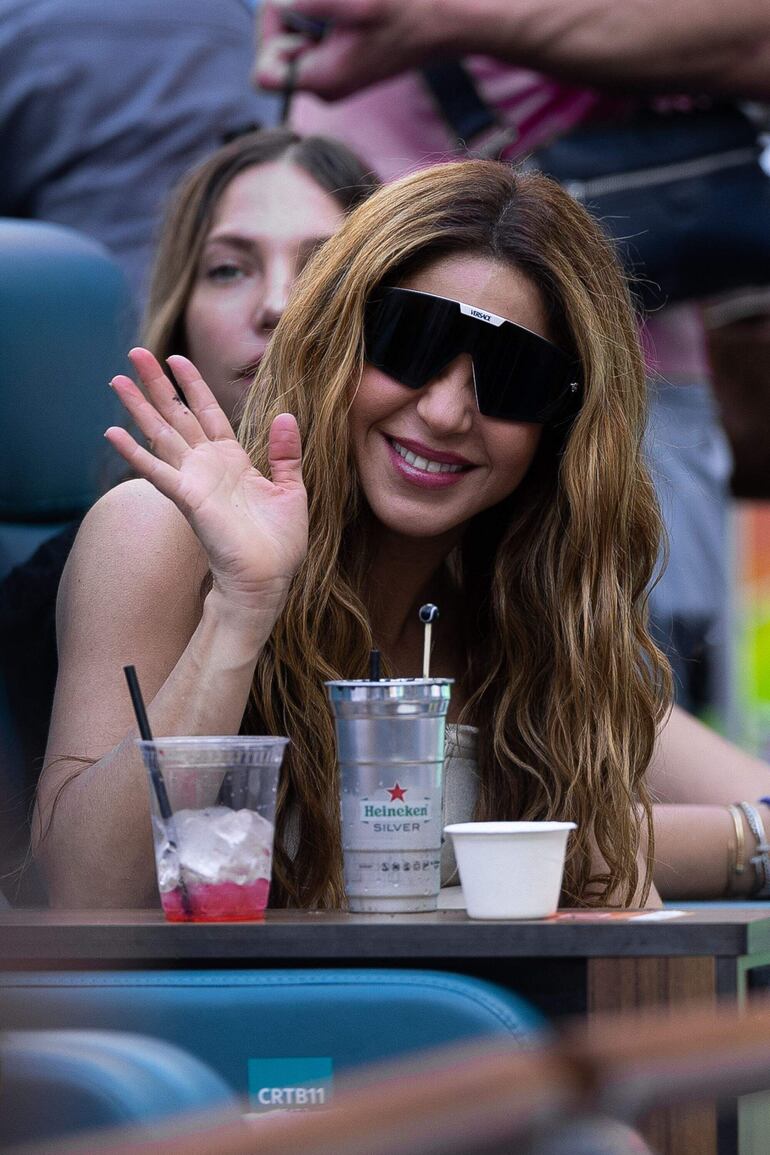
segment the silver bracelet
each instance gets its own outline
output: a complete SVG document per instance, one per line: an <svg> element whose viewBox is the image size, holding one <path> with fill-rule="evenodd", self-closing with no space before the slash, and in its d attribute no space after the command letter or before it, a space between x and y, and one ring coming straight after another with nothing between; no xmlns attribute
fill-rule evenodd
<svg viewBox="0 0 770 1155"><path fill-rule="evenodd" d="M758 886L753 896L757 898L770 898L770 845L767 841L767 837L762 818L756 807L749 802L741 801L736 804L744 814L749 828L757 843L755 854L749 858L755 868Z"/></svg>

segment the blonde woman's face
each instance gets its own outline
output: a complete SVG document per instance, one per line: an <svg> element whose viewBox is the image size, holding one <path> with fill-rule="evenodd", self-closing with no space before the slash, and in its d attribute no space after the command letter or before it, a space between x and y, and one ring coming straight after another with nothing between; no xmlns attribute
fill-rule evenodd
<svg viewBox="0 0 770 1155"><path fill-rule="evenodd" d="M219 201L203 248L185 318L188 352L229 417L236 417L253 375L245 370L259 362L282 312L296 277L315 249L338 229L344 219L341 207L306 172L290 164L281 161L247 168L232 180Z"/></svg>
<svg viewBox="0 0 770 1155"><path fill-rule="evenodd" d="M353 452L362 488L375 517L391 531L413 537L437 536L458 529L480 512L500 502L517 488L530 466L541 438L542 426L481 416L476 405L470 356L462 353L422 389L413 390L367 364L350 409L350 428ZM404 287L461 301L510 320L552 340L542 295L522 272L488 258L458 255L440 259L402 283Z"/></svg>

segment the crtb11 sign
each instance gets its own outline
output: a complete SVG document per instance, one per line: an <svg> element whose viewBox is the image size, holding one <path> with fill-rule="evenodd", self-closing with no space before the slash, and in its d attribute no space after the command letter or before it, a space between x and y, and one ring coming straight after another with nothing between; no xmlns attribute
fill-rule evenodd
<svg viewBox="0 0 770 1155"><path fill-rule="evenodd" d="M258 1113L275 1110L293 1110L325 1105L330 1100L333 1080L333 1062L331 1058L320 1057L284 1058L248 1059L248 1077L249 1095L252 1111Z"/></svg>

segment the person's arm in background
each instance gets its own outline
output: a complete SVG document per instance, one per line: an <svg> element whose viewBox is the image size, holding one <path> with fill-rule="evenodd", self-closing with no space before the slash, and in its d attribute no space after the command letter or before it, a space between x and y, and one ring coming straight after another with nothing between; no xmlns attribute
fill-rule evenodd
<svg viewBox="0 0 770 1155"><path fill-rule="evenodd" d="M652 91L707 93L758 99L770 98L770 7L765 0L613 0L375 0L266 0L261 19L260 49L254 73L256 83L267 89L282 89L288 81L288 61L297 58L294 86L333 100L437 58L449 58L478 53L575 83ZM289 13L329 24L328 32L319 43L285 29Z"/></svg>

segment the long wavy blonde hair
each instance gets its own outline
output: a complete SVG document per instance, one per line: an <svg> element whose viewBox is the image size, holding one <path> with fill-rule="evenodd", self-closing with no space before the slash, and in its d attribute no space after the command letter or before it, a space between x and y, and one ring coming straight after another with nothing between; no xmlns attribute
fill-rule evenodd
<svg viewBox="0 0 770 1155"><path fill-rule="evenodd" d="M257 467L267 470L267 429L277 412L293 411L302 431L310 517L310 546L275 629L258 662L245 726L291 736L292 744L280 789L274 898L280 904L333 907L343 903L334 731L323 684L328 679L365 676L372 635L366 604L367 505L359 486L349 443L347 411L364 364L363 321L365 303L378 284L393 283L444 255L471 252L524 271L544 297L555 339L580 360L584 390L582 409L568 428L546 430L529 473L512 497L473 520L452 563L468 610L464 631L467 701L460 719L480 727L478 818L569 819L577 823L565 874L565 897L574 903L601 904L613 893L630 902L641 880L647 892L653 843L650 800L643 779L670 696L668 667L646 631L646 595L655 570L661 531L654 491L640 453L646 414L645 376L629 293L610 246L588 214L550 180L490 162L465 162L424 170L380 190L359 207L303 273L247 399L240 434ZM648 868L642 881L636 863L644 824L648 834ZM592 839L607 869L591 872ZM298 849L287 852L288 827Z"/></svg>

